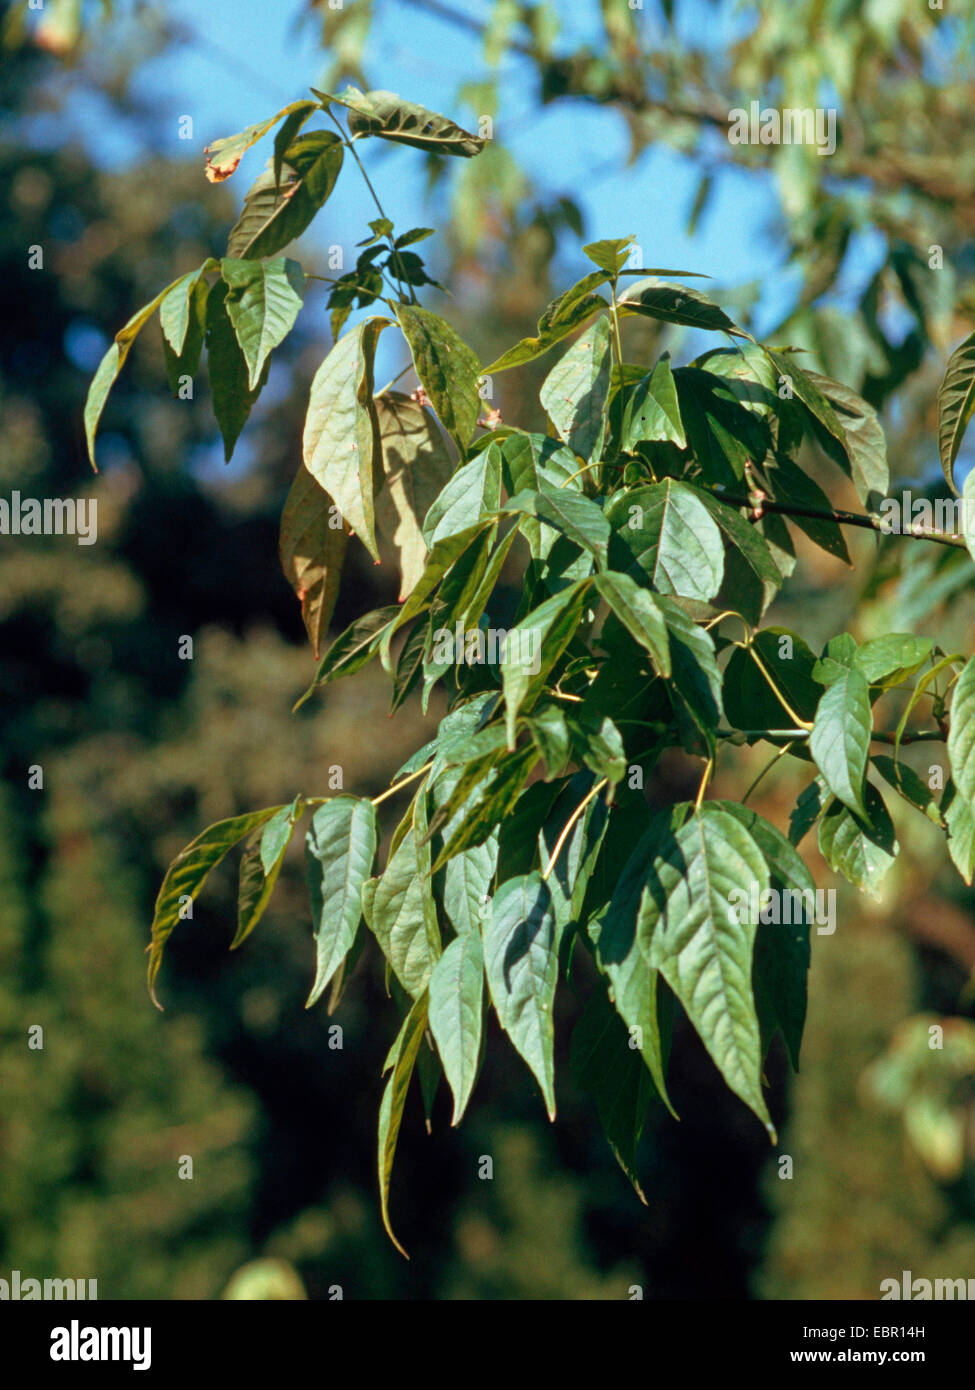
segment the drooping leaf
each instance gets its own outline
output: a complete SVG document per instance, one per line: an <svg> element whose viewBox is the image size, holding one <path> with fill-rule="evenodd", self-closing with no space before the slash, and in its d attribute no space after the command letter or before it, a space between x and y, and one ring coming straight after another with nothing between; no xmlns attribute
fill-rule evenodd
<svg viewBox="0 0 975 1390"><path fill-rule="evenodd" d="M846 806L863 818L867 814L863 799L864 780L873 725L867 682L859 670L845 668L825 690L818 705L809 741L809 751L830 791Z"/></svg>
<svg viewBox="0 0 975 1390"><path fill-rule="evenodd" d="M600 567L605 565L611 532L609 523L597 503L580 492L568 488L556 489L547 488L541 491L524 491L511 498L502 510L509 513L519 513L535 517L552 527L593 555Z"/></svg>
<svg viewBox="0 0 975 1390"><path fill-rule="evenodd" d="M308 99L290 103L269 119L252 125L237 134L214 141L205 149L207 179L211 182L222 182L231 176L237 168L244 153L255 144L280 120L305 107Z"/></svg>
<svg viewBox="0 0 975 1390"><path fill-rule="evenodd" d="M805 380L831 408L843 434L837 435L820 413L813 411L820 423L826 427L831 440L835 439L846 454L850 466L849 471L860 498L868 507L875 508L887 492L889 485L889 471L886 448L886 437L875 410L855 392L843 384L813 372L806 372Z"/></svg>
<svg viewBox="0 0 975 1390"><path fill-rule="evenodd" d="M553 1010L558 970L554 915L550 892L541 875L536 872L505 881L495 894L483 928L485 965L491 996L500 1023L539 1083L550 1119L555 1119Z"/></svg>
<svg viewBox="0 0 975 1390"><path fill-rule="evenodd" d="M332 644L325 654L309 688L295 705L296 709L307 700L321 684L353 674L367 663L377 651L382 638L399 617L401 610L399 605L390 605L385 608L373 611L354 621Z"/></svg>
<svg viewBox="0 0 975 1390"><path fill-rule="evenodd" d="M508 634L502 673L509 747L513 747L517 717L522 706L529 706L572 637L580 621L590 582L581 580L545 601L532 611Z"/></svg>
<svg viewBox="0 0 975 1390"><path fill-rule="evenodd" d="M416 372L435 411L447 431L457 442L461 450L466 450L476 428L480 407L478 384L482 370L476 355L443 318L429 310L398 303L396 310L398 321L409 346Z"/></svg>
<svg viewBox="0 0 975 1390"><path fill-rule="evenodd" d="M429 1023L454 1100L452 1125L456 1126L463 1116L476 1078L481 1045L484 973L483 948L480 930L476 927L452 941L433 969L429 983Z"/></svg>
<svg viewBox="0 0 975 1390"><path fill-rule="evenodd" d="M230 949L236 949L247 937L258 923L270 898L297 821L304 808L299 797L292 805L281 810L268 821L260 832L255 831L246 848L240 864L238 903L238 926Z"/></svg>
<svg viewBox="0 0 975 1390"><path fill-rule="evenodd" d="M373 371L376 342L389 320L375 317L361 322L339 339L319 367L312 382L302 444L304 465L334 500L354 533L358 534L375 560L379 561L374 525L374 478L379 456L378 424L373 399Z"/></svg>
<svg viewBox="0 0 975 1390"><path fill-rule="evenodd" d="M574 452L587 460L599 458L605 437L612 362L609 320L603 316L578 339L547 376L540 391L540 401L559 434Z"/></svg>
<svg viewBox="0 0 975 1390"><path fill-rule="evenodd" d="M484 148L485 140L466 131L449 119L387 91L375 90L363 93L354 87L348 87L336 99L349 110L348 127L354 139L373 136L408 145L434 154L470 157L477 155Z"/></svg>
<svg viewBox="0 0 975 1390"><path fill-rule="evenodd" d="M322 640L327 632L337 597L348 536L333 501L307 469L301 465L290 490L282 514L279 548L280 561L286 577L300 600L302 617L315 659L319 658Z"/></svg>
<svg viewBox="0 0 975 1390"><path fill-rule="evenodd" d="M380 1106L379 1127L378 1160L381 1212L384 1226L395 1247L408 1259L407 1253L397 1239L391 1227L389 1212L389 1195L393 1163L409 1085L427 1024L428 999L425 991L414 1003L402 1025L388 1057L384 1071L393 1068Z"/></svg>
<svg viewBox="0 0 975 1390"><path fill-rule="evenodd" d="M422 534L428 545L432 547L438 542L479 523L499 508L501 493L501 457L497 446L492 444L489 448L480 452L468 463L456 471L430 505L423 521Z"/></svg>
<svg viewBox="0 0 975 1390"><path fill-rule="evenodd" d="M950 769L957 795L963 799L971 811L975 812L975 657L971 657L965 665L954 688L951 704L947 750Z"/></svg>
<svg viewBox="0 0 975 1390"><path fill-rule="evenodd" d="M417 844L412 827L396 849L376 887L367 921L400 983L410 996L417 1000L424 991L439 953L433 949L428 933L427 900L431 886L422 880L418 871Z"/></svg>
<svg viewBox="0 0 975 1390"><path fill-rule="evenodd" d="M159 302L159 319L164 337L176 356L183 354L188 335L194 324L194 294L204 275L220 268L220 262L208 257L199 268L179 278L163 295Z"/></svg>
<svg viewBox="0 0 975 1390"><path fill-rule="evenodd" d="M210 871L222 860L229 850L279 813L291 809L286 806L274 806L262 810L234 817L215 823L206 829L178 854L167 871L157 897L151 931L148 984L151 997L156 1004L155 981L161 964L164 947L177 922L186 915L186 908L199 894Z"/></svg>
<svg viewBox="0 0 975 1390"><path fill-rule="evenodd" d="M687 287L669 284L651 276L630 284L619 300L619 312L623 315L635 314L677 324L708 330L718 330L741 333L731 319L719 307L698 292Z"/></svg>
<svg viewBox="0 0 975 1390"><path fill-rule="evenodd" d="M254 390L270 352L283 341L293 326L301 307L305 281L303 272L297 263L282 257L271 260L238 260L227 257L222 261L222 275L228 286L225 305L249 371L248 388Z"/></svg>
<svg viewBox="0 0 975 1390"><path fill-rule="evenodd" d="M369 800L343 795L329 800L315 810L306 838L306 860L314 933L317 944L316 977L306 1004L308 1009L318 1000L353 944L362 914L362 889L371 873L377 845L377 829L375 809Z"/></svg>
<svg viewBox="0 0 975 1390"><path fill-rule="evenodd" d="M458 937L479 929L483 910L489 900L489 890L496 868L498 853L498 838L493 834L482 844L474 846L451 858L446 865L443 895L444 910Z"/></svg>
<svg viewBox="0 0 975 1390"><path fill-rule="evenodd" d="M738 611L753 625L758 623L772 595L781 586L782 578L765 541L735 508L703 489L697 489L696 493L724 535L725 543L724 583L716 598L719 605Z"/></svg>
<svg viewBox="0 0 975 1390"><path fill-rule="evenodd" d="M755 633L748 648L735 648L726 667L723 687L725 712L730 723L734 728L752 730L774 730L793 727L796 719L812 722L823 692L821 686L813 677L816 658L802 637L781 626L770 626Z"/></svg>
<svg viewBox="0 0 975 1390"><path fill-rule="evenodd" d="M660 674L666 678L671 674L669 639L666 621L654 594L639 585L627 574L611 571L595 576L595 589L631 634L650 654Z"/></svg>
<svg viewBox="0 0 975 1390"><path fill-rule="evenodd" d="M939 452L944 476L952 491L958 492L954 479L954 467L966 430L975 408L975 331L952 353L948 361L938 395L938 434Z"/></svg>
<svg viewBox="0 0 975 1390"><path fill-rule="evenodd" d="M344 147L336 132L316 131L300 137L283 152L283 168L279 162L263 171L246 195L241 214L228 236L227 256L243 259L254 259L274 255L302 235L331 194L342 167Z"/></svg>
<svg viewBox="0 0 975 1390"><path fill-rule="evenodd" d="M617 493L606 511L613 533L609 552L610 566L663 594L708 601L720 590L724 573L724 548L720 530L695 491L680 481L668 479L663 482Z"/></svg>
<svg viewBox="0 0 975 1390"><path fill-rule="evenodd" d="M629 395L624 413L620 445L623 450L632 451L638 443L645 441L670 441L682 449L688 445L678 402L677 393L668 353L664 352L651 373L641 379Z"/></svg>
<svg viewBox="0 0 975 1390"><path fill-rule="evenodd" d="M867 782L864 797L866 816L858 816L838 799L831 800L819 822L819 849L830 868L844 876L856 887L878 898L880 882L892 864L898 851L894 828L879 790Z"/></svg>
<svg viewBox="0 0 975 1390"><path fill-rule="evenodd" d="M638 1049L633 1046L628 1029L611 1004L603 988L596 988L592 992L572 1035L571 1064L575 1084L589 1093L595 1100L603 1129L614 1155L643 1203L646 1199L636 1174L636 1151L654 1094L653 1082Z"/></svg>
<svg viewBox="0 0 975 1390"><path fill-rule="evenodd" d="M419 580L426 566L428 553L422 530L424 518L451 476L452 464L441 436L428 412L405 394L390 392L375 398L384 482L375 500L376 518L382 532L388 535L398 554L401 574L400 601L404 600Z"/></svg>
<svg viewBox="0 0 975 1390"><path fill-rule="evenodd" d="M177 280L168 286L132 316L118 333L102 358L90 383L84 409L84 423L89 460L95 469L94 441L98 423L108 395L126 360L132 344L143 326L167 297L181 282Z"/></svg>
<svg viewBox="0 0 975 1390"><path fill-rule="evenodd" d="M222 278L212 286L207 299L206 340L209 376L214 413L223 438L225 459L229 462L236 443L266 378L267 361L261 377L252 391L249 385L249 372L247 362L239 345L226 305L226 298L229 291L226 283Z"/></svg>
<svg viewBox="0 0 975 1390"><path fill-rule="evenodd" d="M536 336L524 338L484 369L488 375L532 361L543 355L572 332L584 325L597 313L608 308L605 298L591 292L607 281L604 273L592 272L549 304L538 321Z"/></svg>
<svg viewBox="0 0 975 1390"><path fill-rule="evenodd" d="M672 843L649 864L637 924L637 935L650 964L665 977L731 1089L751 1108L775 1138L761 1088L761 1041L751 982L755 926L730 910L733 892L751 895L753 883L761 894L768 886L768 868L761 850L744 826L724 810L705 802L674 835Z"/></svg>

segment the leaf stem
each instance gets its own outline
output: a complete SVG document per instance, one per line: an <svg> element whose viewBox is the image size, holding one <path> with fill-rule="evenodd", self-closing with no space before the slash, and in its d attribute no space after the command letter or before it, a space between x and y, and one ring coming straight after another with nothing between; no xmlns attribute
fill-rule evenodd
<svg viewBox="0 0 975 1390"><path fill-rule="evenodd" d="M372 806L377 806L390 797L428 771L433 764L433 758L428 763L415 772L402 779L383 793L372 799Z"/></svg>
<svg viewBox="0 0 975 1390"><path fill-rule="evenodd" d="M558 856L573 826L581 815L585 807L608 782L608 778L603 778L596 784L574 810L562 831L556 843L543 875L543 880L547 880L551 873Z"/></svg>

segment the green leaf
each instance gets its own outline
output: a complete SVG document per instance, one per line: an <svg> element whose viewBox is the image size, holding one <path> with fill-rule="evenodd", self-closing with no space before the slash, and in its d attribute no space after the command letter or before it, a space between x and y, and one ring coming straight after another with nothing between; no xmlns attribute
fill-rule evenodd
<svg viewBox="0 0 975 1390"><path fill-rule="evenodd" d="M385 90L375 90L363 93L354 87L347 87L341 95L333 98L349 110L348 127L354 139L369 136L376 136L398 143L406 144L433 154L472 157L484 148L485 140L466 131L447 118Z"/></svg>
<svg viewBox="0 0 975 1390"><path fill-rule="evenodd" d="M608 976L612 1001L651 1077L658 1093L672 1114L676 1114L667 1094L664 1057L658 1011L658 971L651 966L637 936L637 919L645 889L648 866L662 841L670 841L670 827L658 818L638 841L624 865L606 908L599 919L589 922L589 932L596 946L599 968Z"/></svg>
<svg viewBox="0 0 975 1390"><path fill-rule="evenodd" d="M549 705L535 710L525 721L537 749L545 764L546 771L550 777L559 775L564 769L568 761L570 752L570 739L564 713L557 705Z"/></svg>
<svg viewBox="0 0 975 1390"><path fill-rule="evenodd" d="M817 483L803 472L789 459L779 455L771 466L766 460L766 474L769 495L774 502L781 504L790 503L826 512L833 511L830 500ZM791 515L789 521L818 546L848 565L852 564L842 529L837 523L820 518Z"/></svg>
<svg viewBox="0 0 975 1390"><path fill-rule="evenodd" d="M281 810L266 823L261 833L254 833L245 849L240 865L238 900L238 927L230 949L236 949L258 924L272 893L297 821L304 809L299 797L292 805Z"/></svg>
<svg viewBox="0 0 975 1390"><path fill-rule="evenodd" d="M179 397L184 377L193 378L198 370L206 330L207 308L210 286L204 278L196 278L195 274L189 278L195 280L186 301L186 321L183 321L181 307L171 305L163 331L163 348L168 382L173 395ZM174 339L182 342L181 350L177 353L166 336L167 325ZM163 312L172 293L171 290L160 306L160 321L163 322ZM210 268L217 269L220 263L215 260Z"/></svg>
<svg viewBox="0 0 975 1390"><path fill-rule="evenodd" d="M711 634L693 622L672 599L660 598L658 602L665 616L670 637L671 667L671 697L677 711L683 746L691 751L713 754L714 732L722 713L722 685ZM697 741L704 747L690 748L688 718L697 733Z"/></svg>
<svg viewBox="0 0 975 1390"><path fill-rule="evenodd" d="M891 633L868 641L857 649L854 659L854 665L863 675L870 686L880 686L886 689L899 685L922 666L931 656L933 645L931 639L910 634Z"/></svg>
<svg viewBox="0 0 975 1390"><path fill-rule="evenodd" d="M522 705L528 706L544 685L549 673L570 641L580 621L590 582L582 579L545 601L526 616L508 635L502 673L509 748L514 746L516 721Z"/></svg>
<svg viewBox="0 0 975 1390"><path fill-rule="evenodd" d="M273 807L223 820L208 827L177 855L167 871L157 897L151 931L148 985L151 998L159 1007L155 992L155 982L161 963L165 944L177 923L186 913L186 908L199 894L209 873L234 846L279 813L291 809L285 805Z"/></svg>
<svg viewBox="0 0 975 1390"><path fill-rule="evenodd" d="M481 1046L484 973L482 937L477 928L455 938L436 964L429 980L429 1017L430 1027L454 1100L452 1125L456 1126L463 1116L476 1078Z"/></svg>
<svg viewBox="0 0 975 1390"><path fill-rule="evenodd" d="M327 131L315 131L299 138L282 152L283 170L276 154L275 165L263 171L247 193L240 215L228 237L227 256L250 260L273 255L301 236L332 193L343 163L344 147L338 135Z"/></svg>
<svg viewBox="0 0 975 1390"><path fill-rule="evenodd" d="M647 1204L636 1173L636 1151L654 1093L653 1083L638 1049L633 1046L627 1028L610 1003L604 990L597 987L591 993L581 1017L573 1030L570 1057L574 1083L594 1097L602 1127L615 1157L643 1203Z"/></svg>
<svg viewBox="0 0 975 1390"><path fill-rule="evenodd" d="M665 595L675 595L707 602L719 592L724 574L724 549L721 532L695 490L678 481L669 478L663 482L618 493L608 507L607 516L613 530L609 556L611 566Z"/></svg>
<svg viewBox="0 0 975 1390"><path fill-rule="evenodd" d="M312 683L296 705L295 709L305 702L321 684L353 674L364 666L375 654L384 635L398 619L402 610L398 605L391 605L382 609L376 610L357 619L333 642L323 658Z"/></svg>
<svg viewBox="0 0 975 1390"><path fill-rule="evenodd" d="M223 438L225 459L229 462L237 440L259 395L266 377L262 376L254 389L250 390L248 365L239 345L225 302L229 291L225 281L221 279L212 286L207 301L206 339L209 375L214 413Z"/></svg>
<svg viewBox="0 0 975 1390"><path fill-rule="evenodd" d="M407 1016L389 1054L384 1071L393 1068L380 1106L378 1157L381 1210L384 1227L392 1242L404 1257L409 1257L392 1230L389 1213L389 1194L393 1163L409 1085L427 1024L428 1001L425 992L414 1004Z"/></svg>
<svg viewBox="0 0 975 1390"><path fill-rule="evenodd" d="M159 302L159 318L163 336L177 357L183 354L188 335L193 327L197 317L194 311L194 295L205 274L219 269L221 263L213 258L208 258L201 266L178 279L163 295Z"/></svg>
<svg viewBox="0 0 975 1390"><path fill-rule="evenodd" d="M206 158L206 177L211 182L222 182L234 173L244 153L255 144L282 118L306 107L306 99L290 103L269 119L250 126L240 133L213 141L204 151Z"/></svg>
<svg viewBox="0 0 975 1390"><path fill-rule="evenodd" d="M948 847L951 858L966 883L971 885L975 871L975 815L964 799L955 795L948 805L944 817L948 835Z"/></svg>
<svg viewBox="0 0 975 1390"><path fill-rule="evenodd" d="M967 473L964 481L961 495L963 500L960 509L959 529L970 555L975 559L975 467Z"/></svg>
<svg viewBox="0 0 975 1390"><path fill-rule="evenodd" d="M954 688L951 705L947 749L949 764L956 792L965 802L970 810L975 811L975 657L971 657L965 665Z"/></svg>
<svg viewBox="0 0 975 1390"><path fill-rule="evenodd" d="M841 427L841 434L837 434L817 411L812 412L827 429L831 437L838 440L848 458L851 476L860 498L868 507L875 508L886 494L889 486L889 471L884 433L875 410L855 392L841 383L813 372L805 373L805 381L833 408L834 417Z"/></svg>
<svg viewBox="0 0 975 1390"><path fill-rule="evenodd" d="M882 754L875 754L872 758L873 765L890 785L910 804L927 816L935 825L943 826L943 819L937 801L931 789L909 765Z"/></svg>
<svg viewBox="0 0 975 1390"><path fill-rule="evenodd" d="M416 1000L423 992L440 952L434 950L428 935L427 901L431 886L422 880L418 867L418 848L412 827L396 849L376 887L367 921L401 985Z"/></svg>
<svg viewBox="0 0 975 1390"><path fill-rule="evenodd" d="M659 673L666 678L670 676L671 670L669 641L667 625L655 595L638 585L629 575L611 571L596 576L595 585L598 593L637 642L649 652Z"/></svg>
<svg viewBox="0 0 975 1390"><path fill-rule="evenodd" d="M809 374L802 370L794 360L770 348L764 349L778 376L780 385L784 382L789 385L794 393L840 445L846 455L850 457L850 448L845 431L832 405ZM819 380L826 381L826 377Z"/></svg>
<svg viewBox="0 0 975 1390"><path fill-rule="evenodd" d="M315 659L319 658L322 639L327 632L337 597L348 537L330 497L305 467L301 465L289 492L282 516L279 543L279 557L285 575L300 600L302 617Z"/></svg>
<svg viewBox="0 0 975 1390"><path fill-rule="evenodd" d="M819 849L830 868L841 874L856 887L878 898L880 881L892 864L898 851L894 828L879 790L867 782L865 790L866 817L859 817L835 797L828 805L819 823Z"/></svg>
<svg viewBox="0 0 975 1390"><path fill-rule="evenodd" d="M480 407L478 388L481 372L480 363L472 350L446 321L432 311L399 303L396 308L398 321L409 346L416 372L433 407L445 428L465 451L476 428Z"/></svg>
<svg viewBox="0 0 975 1390"><path fill-rule="evenodd" d="M275 183L280 184L283 164L288 150L292 145L301 130L313 113L323 108L318 101L305 100L297 105L281 125L275 135L272 166ZM332 144L341 138L328 132Z"/></svg>
<svg viewBox="0 0 975 1390"><path fill-rule="evenodd" d="M500 1023L539 1083L550 1119L555 1119L553 1010L558 970L554 914L549 890L541 875L536 872L506 881L495 894L483 928L485 965L491 996Z"/></svg>
<svg viewBox="0 0 975 1390"><path fill-rule="evenodd" d="M781 586L782 578L765 541L735 508L700 488L696 493L725 536L724 583L717 596L717 603L740 612L752 626L758 623L772 595Z"/></svg>
<svg viewBox="0 0 975 1390"><path fill-rule="evenodd" d="M522 491L515 496L501 509L506 513L519 513L535 517L563 534L593 556L601 567L605 565L611 531L609 523L597 503L580 492L568 489L546 489L539 491Z"/></svg>
<svg viewBox="0 0 975 1390"><path fill-rule="evenodd" d="M594 786L596 777L604 775L602 768L594 767L592 773L582 772L575 774L561 790L538 834L539 859L546 872L559 941L563 938L567 930L577 925L587 887L609 824L609 810L605 796L597 795L587 802L582 814L578 816L578 808ZM562 839L573 816L574 820L566 838ZM592 723L598 723L598 716L592 716ZM615 730L608 718L605 723Z"/></svg>
<svg viewBox="0 0 975 1390"><path fill-rule="evenodd" d="M84 422L89 460L96 470L94 443L97 426L109 392L125 362L133 342L143 326L180 281L175 281L133 315L118 333L101 360L89 386L84 411Z"/></svg>
<svg viewBox="0 0 975 1390"><path fill-rule="evenodd" d="M777 1027L781 1029L794 1069L798 1071L800 1047L807 1008L807 976L810 962L809 925L815 915L815 881L794 847L777 828L754 811L737 802L719 801L712 803L743 825L758 846L768 866L773 890L799 896L788 900L781 898L781 910L760 915L756 933L752 978L757 1010L763 1038L770 1042Z"/></svg>
<svg viewBox="0 0 975 1390"><path fill-rule="evenodd" d="M761 1041L751 982L755 924L739 920L731 908L733 892L751 894L754 883L760 895L768 886L768 869L761 850L744 826L722 809L706 803L694 812L647 868L647 881L638 912L637 936L651 966L659 970L679 1000L730 1088L751 1108L775 1139L761 1087Z"/></svg>
<svg viewBox="0 0 975 1390"><path fill-rule="evenodd" d="M582 249L585 255L608 276L615 277L626 265L634 239L633 235L619 239L605 239L584 245Z"/></svg>
<svg viewBox="0 0 975 1390"><path fill-rule="evenodd" d="M620 315L634 314L672 323L708 330L741 333L731 319L716 305L698 292L687 287L665 283L651 276L630 285L618 302Z"/></svg>
<svg viewBox="0 0 975 1390"><path fill-rule="evenodd" d="M336 343L319 367L312 382L302 444L305 466L335 501L352 530L358 534L377 563L379 558L374 526L374 475L379 456L378 424L373 398L374 355L379 336L390 320L373 317L358 324Z"/></svg>
<svg viewBox="0 0 975 1390"><path fill-rule="evenodd" d="M596 272L588 275L549 304L538 321L536 336L524 338L484 369L488 375L532 361L543 355L575 330L581 327L597 313L608 308L605 298L590 292L605 283L606 275Z"/></svg>
<svg viewBox="0 0 975 1390"><path fill-rule="evenodd" d="M423 522L422 532L427 544L431 546L473 526L495 512L500 504L501 490L501 457L497 446L492 444L489 448L480 452L452 476L429 507Z"/></svg>
<svg viewBox="0 0 975 1390"><path fill-rule="evenodd" d="M495 873L498 854L498 838L493 834L482 844L474 846L451 858L446 864L443 895L444 911L458 936L479 931L482 911L489 899L490 885Z"/></svg>
<svg viewBox="0 0 975 1390"><path fill-rule="evenodd" d="M938 434L939 452L944 475L949 486L956 495L958 490L954 481L954 468L968 424L975 409L975 331L953 353L948 361L938 395Z"/></svg>
<svg viewBox="0 0 975 1390"><path fill-rule="evenodd" d="M631 453L638 443L646 441L669 441L681 448L687 447L687 440L680 412L674 379L668 354L664 353L651 373L641 379L629 394L624 412L620 448Z"/></svg>
<svg viewBox="0 0 975 1390"><path fill-rule="evenodd" d="M574 343L545 379L540 392L540 401L559 434L573 451L584 459L598 459L605 439L612 360L609 319L604 316Z"/></svg>
<svg viewBox="0 0 975 1390"><path fill-rule="evenodd" d="M864 780L873 725L867 682L859 670L844 668L823 693L818 706L809 740L809 751L830 791L845 805L862 817L866 815L864 800Z"/></svg>
<svg viewBox="0 0 975 1390"><path fill-rule="evenodd" d="M423 520L451 476L452 464L441 436L428 412L404 394L388 392L375 398L379 432L384 483L375 500L376 518L382 532L388 535L398 554L401 574L399 600L403 601L419 581L426 567L428 552L422 529Z"/></svg>
<svg viewBox="0 0 975 1390"><path fill-rule="evenodd" d="M228 286L225 305L249 370L248 389L255 388L270 352L283 341L293 326L301 307L304 288L304 274L298 263L284 258L256 261L225 258L222 263L222 275Z"/></svg>
<svg viewBox="0 0 975 1390"><path fill-rule="evenodd" d="M362 914L362 889L371 872L377 845L377 825L374 805L366 799L343 795L327 801L315 810L306 838L306 864L317 950L316 978L306 1004L308 1009L317 1001L353 945Z"/></svg>

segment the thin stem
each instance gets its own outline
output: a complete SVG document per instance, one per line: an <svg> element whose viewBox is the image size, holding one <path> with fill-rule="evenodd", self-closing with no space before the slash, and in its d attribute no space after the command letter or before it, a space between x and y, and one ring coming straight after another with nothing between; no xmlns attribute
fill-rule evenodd
<svg viewBox="0 0 975 1390"><path fill-rule="evenodd" d="M352 156L358 167L381 218L387 222L391 221L385 212L370 179L359 157L352 141L330 109L326 113L338 130L346 147ZM394 272L401 291L405 288L409 291L410 301L415 306L418 302L414 288L407 281L400 257L391 234L386 237L391 254L391 259L395 266Z"/></svg>
<svg viewBox="0 0 975 1390"><path fill-rule="evenodd" d="M786 712L793 720L796 725L807 730L812 730L812 723L804 720L793 710L778 687L750 642L746 648Z"/></svg>
<svg viewBox="0 0 975 1390"><path fill-rule="evenodd" d="M372 799L372 805L377 806L387 799L395 794L401 789L418 778L428 771L433 764L432 758L430 761L417 771L409 775L378 796Z"/></svg>
<svg viewBox="0 0 975 1390"><path fill-rule="evenodd" d="M897 531L891 531L880 517L840 510L831 510L790 503L777 503L763 498L760 505L762 511L781 515L831 521L839 525L858 527L872 530L885 536L899 535L949 546L955 548L967 549L963 536L923 528L919 525ZM752 499L712 489L715 497L730 505L749 508L755 513L756 507Z"/></svg>
<svg viewBox="0 0 975 1390"><path fill-rule="evenodd" d="M608 779L604 778L596 784L575 809L563 829L557 841L542 877L546 881L551 873L559 853L573 826L579 818L585 807L607 783Z"/></svg>
<svg viewBox="0 0 975 1390"><path fill-rule="evenodd" d="M698 790L694 805L695 810L699 809L702 803L705 791L714 770L715 761L713 757L709 757Z"/></svg>
<svg viewBox="0 0 975 1390"><path fill-rule="evenodd" d="M791 740L778 750L771 760L764 765L741 798L741 804L745 805L750 797L769 771L773 768L780 758L790 750L795 740Z"/></svg>
<svg viewBox="0 0 975 1390"><path fill-rule="evenodd" d="M410 360L379 392L375 393L378 396L382 396L404 375L413 368L413 364Z"/></svg>

